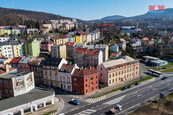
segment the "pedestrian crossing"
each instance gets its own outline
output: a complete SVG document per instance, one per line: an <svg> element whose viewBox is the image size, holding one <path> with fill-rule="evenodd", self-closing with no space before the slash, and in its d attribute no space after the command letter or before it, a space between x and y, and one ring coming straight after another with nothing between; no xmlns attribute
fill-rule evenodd
<svg viewBox="0 0 173 115"><path fill-rule="evenodd" d="M86 110L85 110L76 114L73 115L89 115L97 111L98 110L88 109Z"/></svg>
<svg viewBox="0 0 173 115"><path fill-rule="evenodd" d="M106 96L102 96L102 97L94 99L87 99L86 102L93 103L99 102L100 101L106 99Z"/></svg>

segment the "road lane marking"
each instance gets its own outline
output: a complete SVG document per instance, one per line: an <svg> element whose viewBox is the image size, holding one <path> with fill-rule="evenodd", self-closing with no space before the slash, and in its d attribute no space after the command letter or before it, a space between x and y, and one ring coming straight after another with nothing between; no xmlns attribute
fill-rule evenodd
<svg viewBox="0 0 173 115"><path fill-rule="evenodd" d="M83 111L82 111L76 114L73 115L89 115L97 111L98 110L88 109Z"/></svg>
<svg viewBox="0 0 173 115"><path fill-rule="evenodd" d="M125 96L126 95L119 97L117 98L104 103L102 104L108 104L109 105L117 103L121 101Z"/></svg>

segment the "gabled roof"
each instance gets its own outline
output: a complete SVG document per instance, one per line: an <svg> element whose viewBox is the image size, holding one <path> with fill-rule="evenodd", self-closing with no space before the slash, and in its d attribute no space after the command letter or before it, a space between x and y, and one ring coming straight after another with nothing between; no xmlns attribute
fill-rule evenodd
<svg viewBox="0 0 173 115"><path fill-rule="evenodd" d="M0 69L0 75L6 73L5 66L1 66ZM15 70L14 68L9 68L9 72Z"/></svg>
<svg viewBox="0 0 173 115"><path fill-rule="evenodd" d="M92 56L95 55L99 55L100 51L100 50L93 49L83 48L76 48L74 52L76 53L80 53L85 54Z"/></svg>
<svg viewBox="0 0 173 115"><path fill-rule="evenodd" d="M71 72L73 69L75 65L73 64L63 64L61 68L60 67L60 72Z"/></svg>
<svg viewBox="0 0 173 115"><path fill-rule="evenodd" d="M75 43L76 42L66 42L65 45L73 46Z"/></svg>
<svg viewBox="0 0 173 115"><path fill-rule="evenodd" d="M29 56L25 56L17 63L26 63L26 64L30 62L30 61L34 58Z"/></svg>
<svg viewBox="0 0 173 115"><path fill-rule="evenodd" d="M69 38L65 35L57 35L52 37L54 39L64 39Z"/></svg>
<svg viewBox="0 0 173 115"><path fill-rule="evenodd" d="M16 64L20 61L22 57L15 57L9 62L12 64Z"/></svg>
<svg viewBox="0 0 173 115"><path fill-rule="evenodd" d="M63 58L48 58L44 61L43 66L53 66L58 67L62 59Z"/></svg>
<svg viewBox="0 0 173 115"><path fill-rule="evenodd" d="M96 69L93 67L89 68L79 69L75 69L74 73L71 75L75 76L80 77L85 77L93 74L97 74L98 73Z"/></svg>

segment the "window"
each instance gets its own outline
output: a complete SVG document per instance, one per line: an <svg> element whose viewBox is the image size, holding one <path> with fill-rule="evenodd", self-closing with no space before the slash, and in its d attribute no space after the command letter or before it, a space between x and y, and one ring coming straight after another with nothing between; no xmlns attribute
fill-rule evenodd
<svg viewBox="0 0 173 115"><path fill-rule="evenodd" d="M119 74L120 76L120 72L119 70Z"/></svg>
<svg viewBox="0 0 173 115"><path fill-rule="evenodd" d="M75 83L77 80L76 78L73 79Z"/></svg>
<svg viewBox="0 0 173 115"><path fill-rule="evenodd" d="M86 91L87 93L87 90Z"/></svg>
<svg viewBox="0 0 173 115"><path fill-rule="evenodd" d="M97 80L97 75L96 78Z"/></svg>
<svg viewBox="0 0 173 115"><path fill-rule="evenodd" d="M91 77L90 80L93 80L93 77Z"/></svg>
<svg viewBox="0 0 173 115"><path fill-rule="evenodd" d="M9 80L8 84L9 82L9 86L11 86L11 82Z"/></svg>
<svg viewBox="0 0 173 115"><path fill-rule="evenodd" d="M113 72L113 76L114 78L114 74Z"/></svg>
<svg viewBox="0 0 173 115"><path fill-rule="evenodd" d="M100 73L100 76L102 76L102 73Z"/></svg>
<svg viewBox="0 0 173 115"><path fill-rule="evenodd" d="M96 88L97 90L97 85Z"/></svg>
<svg viewBox="0 0 173 115"><path fill-rule="evenodd" d="M80 79L81 82L84 80Z"/></svg>
<svg viewBox="0 0 173 115"><path fill-rule="evenodd" d="M9 93L8 92L7 88L6 90L5 88L5 94Z"/></svg>
<svg viewBox="0 0 173 115"><path fill-rule="evenodd" d="M2 80L0 80L0 86L2 84Z"/></svg>
<svg viewBox="0 0 173 115"><path fill-rule="evenodd" d="M10 95L12 95L12 90L10 90Z"/></svg>
<svg viewBox="0 0 173 115"><path fill-rule="evenodd" d="M86 86L87 88L87 83Z"/></svg>
<svg viewBox="0 0 173 115"><path fill-rule="evenodd" d="M81 83L80 87L82 88L83 87Z"/></svg>
<svg viewBox="0 0 173 115"><path fill-rule="evenodd" d="M111 74L109 74L109 78L111 78Z"/></svg>
<svg viewBox="0 0 173 115"><path fill-rule="evenodd" d="M4 81L4 85L6 86L7 85L7 81L5 79Z"/></svg>
<svg viewBox="0 0 173 115"><path fill-rule="evenodd" d="M124 73L126 73L126 70L124 70Z"/></svg>
<svg viewBox="0 0 173 115"><path fill-rule="evenodd" d="M87 78L86 81L87 83Z"/></svg>
<svg viewBox="0 0 173 115"><path fill-rule="evenodd" d="M90 85L91 87L93 85L93 81Z"/></svg>
<svg viewBox="0 0 173 115"><path fill-rule="evenodd" d="M109 80L109 84L111 84L111 80Z"/></svg>
<svg viewBox="0 0 173 115"><path fill-rule="evenodd" d="M112 83L114 83L114 79L112 79Z"/></svg>
<svg viewBox="0 0 173 115"><path fill-rule="evenodd" d="M90 91L93 91L93 88L90 88Z"/></svg>
<svg viewBox="0 0 173 115"><path fill-rule="evenodd" d="M123 70L122 73L123 75Z"/></svg>
<svg viewBox="0 0 173 115"><path fill-rule="evenodd" d="M74 84L74 87L78 86L76 85L78 84Z"/></svg>
<svg viewBox="0 0 173 115"><path fill-rule="evenodd" d="M97 80L96 83L97 85Z"/></svg>
<svg viewBox="0 0 173 115"><path fill-rule="evenodd" d="M116 71L116 75L117 77L117 73Z"/></svg>
<svg viewBox="0 0 173 115"><path fill-rule="evenodd" d="M99 69L102 71L102 68Z"/></svg>

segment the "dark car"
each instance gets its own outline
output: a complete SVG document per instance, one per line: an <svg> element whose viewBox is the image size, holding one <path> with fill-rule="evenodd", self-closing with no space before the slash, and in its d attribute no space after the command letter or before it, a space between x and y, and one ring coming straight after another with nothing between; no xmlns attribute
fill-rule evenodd
<svg viewBox="0 0 173 115"><path fill-rule="evenodd" d="M126 88L131 88L135 85L130 85Z"/></svg>
<svg viewBox="0 0 173 115"><path fill-rule="evenodd" d="M123 91L129 88L126 86L124 87L120 90L124 90Z"/></svg>
<svg viewBox="0 0 173 115"><path fill-rule="evenodd" d="M136 86L141 84L142 83L138 82L135 84Z"/></svg>
<svg viewBox="0 0 173 115"><path fill-rule="evenodd" d="M164 80L168 78L169 77L165 77L161 78L161 80Z"/></svg>

